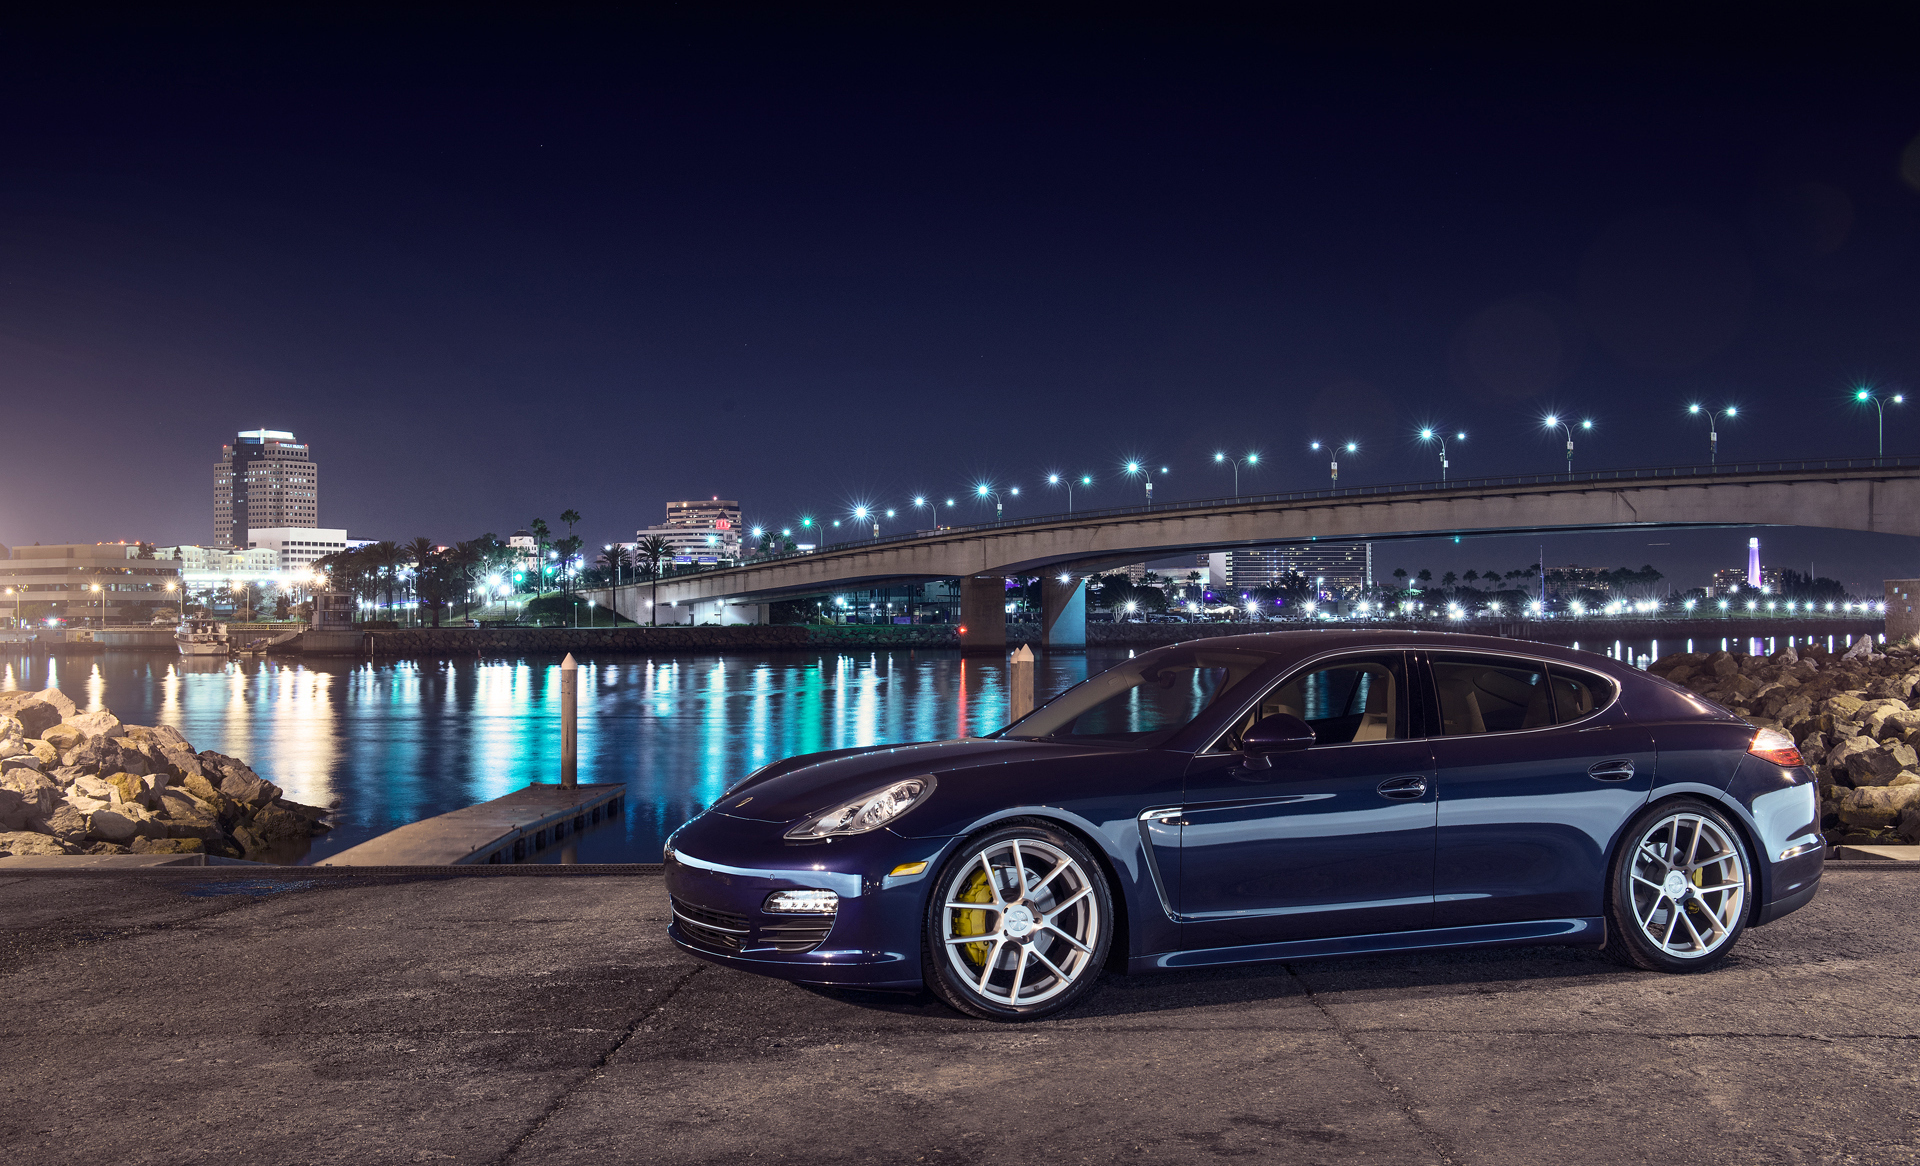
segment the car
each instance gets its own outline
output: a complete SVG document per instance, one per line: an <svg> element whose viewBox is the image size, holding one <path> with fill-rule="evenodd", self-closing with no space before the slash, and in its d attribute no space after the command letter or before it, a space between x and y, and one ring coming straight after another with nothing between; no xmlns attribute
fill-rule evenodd
<svg viewBox="0 0 1920 1166"><path fill-rule="evenodd" d="M664 856L672 941L689 953L727 967L813 985L933 993L964 1014L998 1020L1038 1019L1079 1003L1108 969L1130 974L1265 961L1507 945L1588 945L1636 969L1697 973L1723 960L1742 933L1805 905L1816 893L1825 858L1816 784L1788 736L1750 723L1666 681L1591 653L1506 638L1443 633L1318 629L1207 638L1142 653L1073 687L1001 730L983 737L841 750L783 759L746 777L668 838Z"/></svg>

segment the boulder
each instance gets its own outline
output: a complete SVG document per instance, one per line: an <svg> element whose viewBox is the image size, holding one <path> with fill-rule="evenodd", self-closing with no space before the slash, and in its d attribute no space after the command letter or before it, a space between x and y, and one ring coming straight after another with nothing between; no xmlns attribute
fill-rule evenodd
<svg viewBox="0 0 1920 1166"><path fill-rule="evenodd" d="M1828 751L1824 759L1825 763L1830 770L1837 774L1845 773L1851 775L1851 763L1857 757L1877 750L1877 744L1870 739L1857 735L1841 739Z"/></svg>
<svg viewBox="0 0 1920 1166"><path fill-rule="evenodd" d="M1848 771L1857 786L1886 786L1903 771L1920 768L1920 759L1911 747L1904 744L1894 744L1859 753L1848 759Z"/></svg>
<svg viewBox="0 0 1920 1166"><path fill-rule="evenodd" d="M252 831L267 842L280 841L310 837L313 832L311 820L284 807L277 805L268 805L256 813L248 824Z"/></svg>
<svg viewBox="0 0 1920 1166"><path fill-rule="evenodd" d="M1789 644L1768 658L1775 663L1796 664L1799 660L1799 654L1793 645Z"/></svg>
<svg viewBox="0 0 1920 1166"><path fill-rule="evenodd" d="M135 836L160 837L165 835L164 825L138 806L122 804L88 814L89 837L95 840L128 844Z"/></svg>
<svg viewBox="0 0 1920 1166"><path fill-rule="evenodd" d="M79 746L86 738L84 733L70 724L64 722L45 729L42 734L42 739L63 754Z"/></svg>
<svg viewBox="0 0 1920 1166"><path fill-rule="evenodd" d="M31 816L26 799L18 792L10 788L0 787L0 831L18 831L27 829Z"/></svg>
<svg viewBox="0 0 1920 1166"><path fill-rule="evenodd" d="M37 699L31 699L17 705L11 710L11 714L20 724L23 738L39 738L44 731L59 723L63 718L58 709L48 702Z"/></svg>
<svg viewBox="0 0 1920 1166"><path fill-rule="evenodd" d="M115 789L106 778L90 775L82 775L73 781L69 796L80 796L100 800L111 800Z"/></svg>
<svg viewBox="0 0 1920 1166"><path fill-rule="evenodd" d="M44 775L25 769L16 769L0 775L0 789L10 790L20 796L30 816L43 818L51 814L62 801L62 792L56 783Z"/></svg>
<svg viewBox="0 0 1920 1166"><path fill-rule="evenodd" d="M1696 666L1690 663L1682 663L1665 674L1665 678L1673 683L1683 685L1687 684L1688 680L1698 673Z"/></svg>
<svg viewBox="0 0 1920 1166"><path fill-rule="evenodd" d="M1920 807L1920 784L1895 787L1875 787L1850 790L1843 796L1839 810L1840 821L1848 825L1867 828L1890 828L1900 821L1903 813L1915 807Z"/></svg>
<svg viewBox="0 0 1920 1166"><path fill-rule="evenodd" d="M67 842L76 843L83 841L88 832L88 824L84 813L69 803L61 802L49 816L32 823L32 828L37 832L49 835Z"/></svg>
<svg viewBox="0 0 1920 1166"><path fill-rule="evenodd" d="M11 757L0 759L0 774L21 770L37 773L44 772L44 767L38 758L26 753L22 753Z"/></svg>
<svg viewBox="0 0 1920 1166"><path fill-rule="evenodd" d="M1829 697L1824 703L1823 710L1838 719L1857 720L1856 714L1864 702L1859 698L1843 693Z"/></svg>
<svg viewBox="0 0 1920 1166"><path fill-rule="evenodd" d="M119 719L108 710L102 709L94 712L80 714L66 718L63 724L89 739L97 737L114 737L122 735L123 727Z"/></svg>
<svg viewBox="0 0 1920 1166"><path fill-rule="evenodd" d="M178 854L205 853L206 847L200 838L177 837L166 838L136 838L131 845L131 853L140 854Z"/></svg>
<svg viewBox="0 0 1920 1166"><path fill-rule="evenodd" d="M24 745L16 738L0 738L0 759L21 755L26 752Z"/></svg>
<svg viewBox="0 0 1920 1166"><path fill-rule="evenodd" d="M106 842L95 842L85 846L82 852L89 855L117 855L133 853L128 846Z"/></svg>
<svg viewBox="0 0 1920 1166"><path fill-rule="evenodd" d="M131 740L126 738L99 737L90 739L70 754L67 763L92 773L110 774L116 772L130 772L140 776L151 771L147 758Z"/></svg>
<svg viewBox="0 0 1920 1166"><path fill-rule="evenodd" d="M8 741L17 742L27 735L21 723L10 714L0 714L0 741Z"/></svg>
<svg viewBox="0 0 1920 1166"><path fill-rule="evenodd" d="M1871 636L1863 635L1857 638L1841 658L1847 660L1869 661L1873 655L1874 644Z"/></svg>
<svg viewBox="0 0 1920 1166"><path fill-rule="evenodd" d="M241 848L244 858L257 859L269 849L269 843L246 824L240 824L233 829L232 836L236 844Z"/></svg>
<svg viewBox="0 0 1920 1166"><path fill-rule="evenodd" d="M42 768L52 767L59 764L59 754L50 744L43 740L35 739L24 739L23 744L27 746L29 754L41 763Z"/></svg>
<svg viewBox="0 0 1920 1166"><path fill-rule="evenodd" d="M200 776L204 772L197 756L190 748L168 742L164 742L154 746L158 756L157 769L164 770L177 784L190 776Z"/></svg>
<svg viewBox="0 0 1920 1166"><path fill-rule="evenodd" d="M0 855L10 856L63 855L73 852L68 845L56 838L36 832L10 831L0 833Z"/></svg>
<svg viewBox="0 0 1920 1166"><path fill-rule="evenodd" d="M1723 651L1719 651L1711 654L1706 662L1706 666L1716 677L1725 678L1740 672L1740 665L1730 653Z"/></svg>

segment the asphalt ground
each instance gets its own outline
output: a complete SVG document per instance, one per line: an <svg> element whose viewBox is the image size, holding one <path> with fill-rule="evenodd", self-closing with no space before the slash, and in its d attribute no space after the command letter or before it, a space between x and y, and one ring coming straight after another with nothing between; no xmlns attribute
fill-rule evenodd
<svg viewBox="0 0 1920 1166"><path fill-rule="evenodd" d="M1909 1163L1920 1161L1920 873L1835 870L1810 908L1745 936L1731 959L1712 973L1677 977L1621 970L1585 950L1542 948L1304 963L1109 980L1065 1018L1014 1027L972 1021L927 998L839 995L733 973L680 954L666 941L667 903L658 877L253 879L182 874L0 878L0 1153L7 1166L78 1163L569 1163L1254 1161L1440 1163Z"/></svg>

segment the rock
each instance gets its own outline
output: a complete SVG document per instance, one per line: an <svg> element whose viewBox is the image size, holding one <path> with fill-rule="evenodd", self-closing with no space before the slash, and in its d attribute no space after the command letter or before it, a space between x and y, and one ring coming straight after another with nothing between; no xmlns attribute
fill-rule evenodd
<svg viewBox="0 0 1920 1166"><path fill-rule="evenodd" d="M121 804L102 810L97 810L88 815L88 835L95 840L128 843L136 836L161 837L165 835L165 827L139 806Z"/></svg>
<svg viewBox="0 0 1920 1166"><path fill-rule="evenodd" d="M1739 672L1740 668L1738 663L1730 653L1723 651L1718 651L1710 655L1706 662L1706 667L1716 676L1723 679Z"/></svg>
<svg viewBox="0 0 1920 1166"><path fill-rule="evenodd" d="M282 795L282 790L261 778L242 762L237 759L210 751L204 751L198 756L209 777L219 774L219 791L243 805L262 806Z"/></svg>
<svg viewBox="0 0 1920 1166"><path fill-rule="evenodd" d="M1862 727L1858 722L1836 718L1831 721L1831 728L1833 735L1837 738L1854 738L1862 735Z"/></svg>
<svg viewBox="0 0 1920 1166"><path fill-rule="evenodd" d="M58 839L42 833L21 831L0 832L0 855L17 856L62 855L74 852L69 846Z"/></svg>
<svg viewBox="0 0 1920 1166"><path fill-rule="evenodd" d="M1796 726L1809 718L1812 711L1812 703L1804 694L1793 694L1780 705L1777 715L1782 724Z"/></svg>
<svg viewBox="0 0 1920 1166"><path fill-rule="evenodd" d="M32 816L26 799L17 791L10 788L0 787L0 831L18 831L27 829Z"/></svg>
<svg viewBox="0 0 1920 1166"><path fill-rule="evenodd" d="M1866 661L1870 659L1873 654L1873 641L1871 636L1863 635L1858 637L1841 658L1845 660L1855 660Z"/></svg>
<svg viewBox="0 0 1920 1166"><path fill-rule="evenodd" d="M18 742L27 735L18 719L9 714L0 714L0 741Z"/></svg>
<svg viewBox="0 0 1920 1166"><path fill-rule="evenodd" d="M178 854L205 853L206 847L199 838L177 837L168 838L138 838L131 844L131 852L137 854Z"/></svg>
<svg viewBox="0 0 1920 1166"><path fill-rule="evenodd" d="M110 711L103 709L98 711L67 717L63 724L89 739L97 737L114 737L122 735L123 727L120 721Z"/></svg>
<svg viewBox="0 0 1920 1166"><path fill-rule="evenodd" d="M23 737L30 739L39 738L44 731L59 723L63 718L58 709L44 700L30 699L10 709L12 717L20 724Z"/></svg>
<svg viewBox="0 0 1920 1166"><path fill-rule="evenodd" d="M1920 767L1920 759L1911 747L1904 744L1896 744L1857 754L1848 760L1848 771L1857 786L1886 786L1901 772Z"/></svg>
<svg viewBox="0 0 1920 1166"><path fill-rule="evenodd" d="M62 801L62 793L59 786L49 778L32 770L16 769L0 775L0 789L10 790L20 796L30 816L42 818L49 816Z"/></svg>
<svg viewBox="0 0 1920 1166"><path fill-rule="evenodd" d="M77 747L85 741L85 734L68 723L60 723L43 730L42 738L59 752L64 753Z"/></svg>
<svg viewBox="0 0 1920 1166"><path fill-rule="evenodd" d="M83 853L90 855L116 855L133 853L128 846L106 842L96 842L85 846Z"/></svg>
<svg viewBox="0 0 1920 1166"><path fill-rule="evenodd" d="M84 840L88 832L88 825L85 814L73 805L63 802L56 806L52 814L31 824L34 830L71 843L77 843Z"/></svg>
<svg viewBox="0 0 1920 1166"><path fill-rule="evenodd" d="M1852 762L1857 757L1877 750L1877 746L1871 739L1856 735L1843 738L1826 754L1825 763L1835 774L1846 773L1850 775Z"/></svg>
<svg viewBox="0 0 1920 1166"><path fill-rule="evenodd" d="M1912 785L1920 785L1920 773L1905 771L1898 775L1888 783L1888 787L1898 787Z"/></svg>
<svg viewBox="0 0 1920 1166"><path fill-rule="evenodd" d="M1726 686L1726 691L1730 694L1745 699L1751 699L1752 695L1758 692L1760 688L1759 683L1750 676L1740 675L1732 678Z"/></svg>
<svg viewBox="0 0 1920 1166"><path fill-rule="evenodd" d="M26 752L24 745L18 739L8 738L0 738L0 759L21 755Z"/></svg>
<svg viewBox="0 0 1920 1166"><path fill-rule="evenodd" d="M1799 654L1793 645L1789 644L1772 655L1769 659L1777 663L1796 664L1799 660Z"/></svg>
<svg viewBox="0 0 1920 1166"><path fill-rule="evenodd" d="M1859 698L1843 693L1829 697L1824 703L1823 710L1838 719L1855 720L1857 712L1864 702Z"/></svg>
<svg viewBox="0 0 1920 1166"><path fill-rule="evenodd" d="M1843 797L1839 811L1840 821L1851 826L1874 828L1887 828L1899 821L1903 813L1913 807L1920 807L1920 784L1899 787L1878 787L1849 790Z"/></svg>
<svg viewBox="0 0 1920 1166"><path fill-rule="evenodd" d="M37 773L43 772L44 768L39 759L29 754L22 753L18 755L0 760L0 774L20 770L24 770Z"/></svg>
<svg viewBox="0 0 1920 1166"><path fill-rule="evenodd" d="M233 829L233 839L241 848L245 857L256 858L268 850L269 844L248 826L242 823Z"/></svg>
<svg viewBox="0 0 1920 1166"><path fill-rule="evenodd" d="M1665 674L1665 678L1673 683L1684 685L1697 674L1698 670L1695 666L1689 663L1683 663Z"/></svg>
<svg viewBox="0 0 1920 1166"><path fill-rule="evenodd" d="M267 842L306 838L312 835L311 820L279 805L268 805L255 814L248 824L253 832Z"/></svg>
<svg viewBox="0 0 1920 1166"><path fill-rule="evenodd" d="M163 769L177 783L183 781L188 777L203 775L203 769L196 754L188 747L167 742L153 746L158 754L158 768Z"/></svg>
<svg viewBox="0 0 1920 1166"><path fill-rule="evenodd" d="M50 744L43 740L31 739L24 739L23 744L27 746L29 753L39 762L43 768L56 766L59 762L59 754Z"/></svg>
<svg viewBox="0 0 1920 1166"><path fill-rule="evenodd" d="M99 800L111 800L115 789L107 779L90 775L84 775L75 779L71 788L71 794Z"/></svg>

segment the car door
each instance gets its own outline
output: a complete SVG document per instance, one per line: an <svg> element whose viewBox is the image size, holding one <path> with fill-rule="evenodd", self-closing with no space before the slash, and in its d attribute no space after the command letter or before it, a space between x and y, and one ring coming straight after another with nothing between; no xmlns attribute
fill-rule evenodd
<svg viewBox="0 0 1920 1166"><path fill-rule="evenodd" d="M1615 683L1598 674L1538 659L1479 652L1425 653L1426 671L1441 733L1432 740L1438 787L1438 833L1435 868L1435 926L1457 926L1601 915L1608 847L1618 826L1645 802L1652 784L1655 756L1651 733L1603 712L1615 694Z"/></svg>
<svg viewBox="0 0 1920 1166"><path fill-rule="evenodd" d="M1182 807L1156 821L1162 839L1171 825L1179 829L1178 911L1186 947L1229 946L1418 929L1431 925L1435 805L1431 751L1411 722L1416 710L1407 653L1372 651L1311 662L1270 689L1217 746L1196 756L1189 768ZM1236 753L1237 736L1262 716L1290 712L1315 729L1315 745L1276 756L1263 768Z"/></svg>

